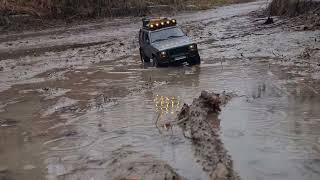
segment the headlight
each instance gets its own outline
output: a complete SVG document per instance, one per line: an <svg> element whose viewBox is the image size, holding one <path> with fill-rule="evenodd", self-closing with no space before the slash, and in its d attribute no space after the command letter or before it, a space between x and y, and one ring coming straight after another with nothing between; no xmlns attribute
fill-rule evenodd
<svg viewBox="0 0 320 180"><path fill-rule="evenodd" d="M160 53L160 57L165 58L163 57L167 57L167 53L164 51Z"/></svg>
<svg viewBox="0 0 320 180"><path fill-rule="evenodd" d="M198 49L197 48L196 44L191 44L190 46L189 44L189 49L190 51L194 51Z"/></svg>

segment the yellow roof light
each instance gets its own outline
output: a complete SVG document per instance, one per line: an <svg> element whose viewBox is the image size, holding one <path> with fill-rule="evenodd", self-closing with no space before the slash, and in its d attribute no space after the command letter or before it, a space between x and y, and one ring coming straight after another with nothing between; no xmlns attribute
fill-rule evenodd
<svg viewBox="0 0 320 180"><path fill-rule="evenodd" d="M163 18L159 18L161 19L152 19L148 20L144 19L143 22L143 27L147 28L151 30L156 30L162 28L173 26L176 26L177 24L177 20L175 19Z"/></svg>

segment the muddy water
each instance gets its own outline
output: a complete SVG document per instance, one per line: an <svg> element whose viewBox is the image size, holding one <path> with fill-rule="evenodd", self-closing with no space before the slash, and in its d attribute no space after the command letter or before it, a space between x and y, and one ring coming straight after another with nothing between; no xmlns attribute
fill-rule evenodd
<svg viewBox="0 0 320 180"><path fill-rule="evenodd" d="M134 66L129 66L130 70L122 71L113 70L109 71L103 71L94 74L108 75L112 74L112 79L106 78L97 79L97 76L92 76L90 80L104 87L105 94L103 99L107 98L112 100L104 100L100 103L95 102L93 107L88 110L82 115L76 118L72 118L68 116L63 117L69 119L62 126L66 124L70 124L74 132L76 132L75 136L50 140L44 144L49 148L51 158L47 158L48 174L49 179L62 175L68 179L76 179L80 176L91 174L96 179L104 179L109 176L101 169L95 170L98 162L101 168L107 166L112 151L125 146L130 145L132 150L138 151L147 154L151 154L160 159L168 162L175 168L181 169L178 172L191 179L205 179L206 176L198 165L194 163L191 149L191 145L182 135L179 128L167 129L163 126L165 114L170 112L172 118L182 102L182 100L177 96L172 95L164 97L164 94L156 94L155 89L168 83L160 77L161 81L149 81L150 75L149 73L154 71L161 76L163 71L151 68L143 70L140 66ZM156 111L164 115L156 122L157 115ZM114 89L107 90L109 86L114 86ZM166 99L170 97L170 102ZM82 90L86 91L84 87Z"/></svg>
<svg viewBox="0 0 320 180"><path fill-rule="evenodd" d="M222 134L226 144L236 163L235 164L244 179L319 179L319 159L319 111L319 97L308 89L308 87L298 87L301 93L297 94L289 89L281 88L281 84L285 80L269 78L267 70L263 76L261 69L257 69L257 71L249 72L258 76L262 76L260 80L251 82L244 82L251 97L248 99L236 99L229 104L224 110L221 116L222 122Z"/></svg>
<svg viewBox="0 0 320 180"><path fill-rule="evenodd" d="M0 38L1 69L0 106L0 178L17 179L108 179L108 169L113 167L111 153L121 147L153 156L168 163L180 174L189 179L209 179L195 157L191 142L183 136L180 128L170 125L183 103L190 103L203 89L232 92L238 95L223 110L221 116L221 137L234 162L235 169L243 179L298 179L320 179L320 130L320 95L319 68L312 65L318 63L320 45L313 39L320 38L320 31L285 31L277 26L261 26L262 21L247 14L264 6L264 1L254 3L236 5L195 13L184 14L177 16L183 27L194 40L198 42L203 63L199 66L191 67L185 66L154 69L150 64L141 65L138 55L136 40L138 24L132 24L138 19L122 19L100 24L93 24L71 28L66 31L59 29L46 32L32 32L15 35L6 35Z"/></svg>
<svg viewBox="0 0 320 180"><path fill-rule="evenodd" d="M207 179L205 175L195 160L190 142L184 138L178 127L165 127L166 122L174 119L176 110L184 103L190 103L195 96L203 89L213 89L219 92L224 91L231 91L242 96L234 98L224 109L221 115L221 134L226 146L234 160L236 169L243 179L318 179L319 135L318 117L319 99L306 87L300 87L299 94L290 91L283 85L287 80L277 78L272 72L280 70L268 64L254 60L255 63L249 62L230 62L223 65L204 63L199 67L174 67L166 69L156 69L152 68L142 69L136 65L129 65L128 71L120 72L111 70L112 74L125 74L122 81L114 79L115 86L138 87L127 79L134 79L141 86L116 102L106 102L76 118L72 118L73 114L63 116L68 120L62 126L66 124L71 125L75 135L70 137L54 139L44 143L49 148L50 156L46 161L49 171L49 178L62 175L68 179L75 179L81 176L89 174L97 179L102 179L108 176L100 169L95 169L98 163L103 164L98 167L102 168L107 164L110 152L125 145L130 145L133 150L153 155L167 162L181 174L190 179ZM100 79L97 83L102 84L108 80ZM115 89L113 93L117 94L119 89ZM153 85L145 85L152 81ZM312 105L305 105L306 101ZM304 98L307 93L310 97Z"/></svg>

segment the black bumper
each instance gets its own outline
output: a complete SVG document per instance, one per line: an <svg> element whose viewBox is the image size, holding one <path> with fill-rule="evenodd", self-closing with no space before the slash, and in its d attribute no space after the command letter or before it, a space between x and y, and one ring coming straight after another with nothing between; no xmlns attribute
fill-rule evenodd
<svg viewBox="0 0 320 180"><path fill-rule="evenodd" d="M158 64L164 65L175 64L181 64L186 62L190 64L194 64L194 63L198 64L195 62L200 62L200 57L198 51L197 53L187 54L171 57L165 58L160 58L158 62Z"/></svg>

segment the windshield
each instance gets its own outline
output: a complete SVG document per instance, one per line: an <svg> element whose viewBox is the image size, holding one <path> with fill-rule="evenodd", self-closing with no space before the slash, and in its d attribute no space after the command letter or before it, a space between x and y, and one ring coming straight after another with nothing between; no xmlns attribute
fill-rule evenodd
<svg viewBox="0 0 320 180"><path fill-rule="evenodd" d="M168 29L165 29L158 31L151 32L151 42L155 42L165 40L172 38L180 37L185 36L185 35L180 28L172 28Z"/></svg>

